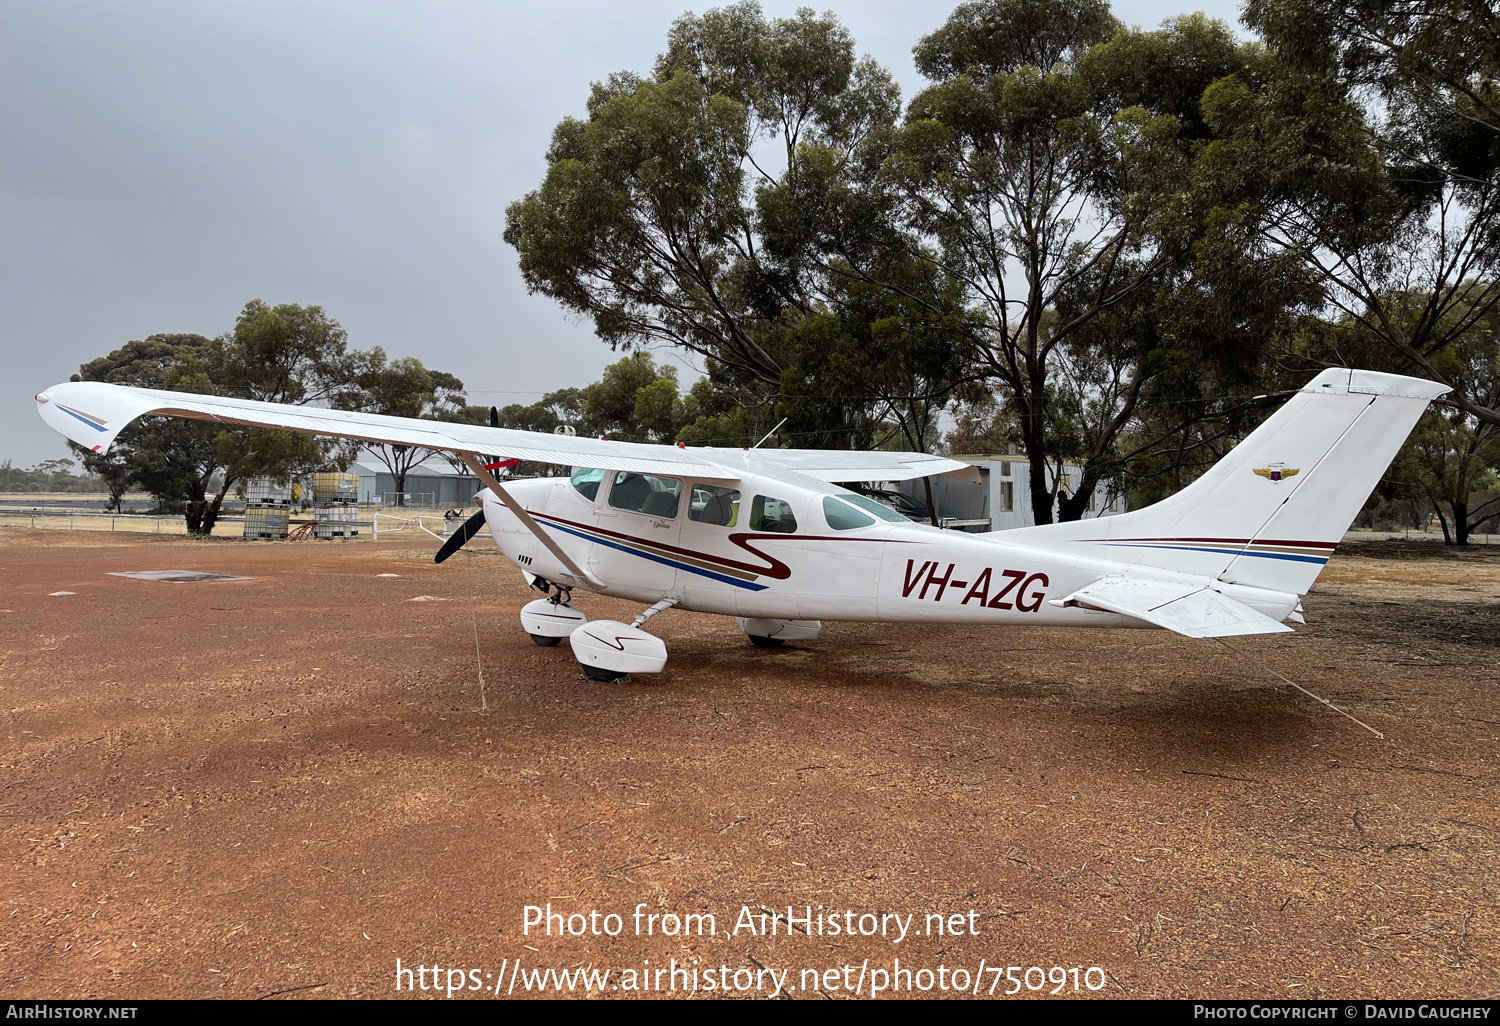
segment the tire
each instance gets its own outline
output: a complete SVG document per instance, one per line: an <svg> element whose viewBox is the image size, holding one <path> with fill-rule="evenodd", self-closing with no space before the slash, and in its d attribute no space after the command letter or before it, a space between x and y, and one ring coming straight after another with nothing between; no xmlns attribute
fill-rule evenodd
<svg viewBox="0 0 1500 1026"><path fill-rule="evenodd" d="M751 635L747 635L754 646L761 649L774 649L783 647L785 643L784 639L771 638L767 637Z"/></svg>
<svg viewBox="0 0 1500 1026"><path fill-rule="evenodd" d="M549 637L536 634L529 635L536 646L547 647L554 647L560 644L563 639L560 637Z"/></svg>

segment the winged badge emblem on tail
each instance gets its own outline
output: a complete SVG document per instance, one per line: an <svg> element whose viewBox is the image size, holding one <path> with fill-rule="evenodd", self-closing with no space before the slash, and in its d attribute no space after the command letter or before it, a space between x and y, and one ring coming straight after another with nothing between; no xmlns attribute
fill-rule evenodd
<svg viewBox="0 0 1500 1026"><path fill-rule="evenodd" d="M1271 466L1262 468L1254 468L1254 473L1275 482L1294 476L1300 472L1298 468L1290 468L1280 464L1276 464Z"/></svg>

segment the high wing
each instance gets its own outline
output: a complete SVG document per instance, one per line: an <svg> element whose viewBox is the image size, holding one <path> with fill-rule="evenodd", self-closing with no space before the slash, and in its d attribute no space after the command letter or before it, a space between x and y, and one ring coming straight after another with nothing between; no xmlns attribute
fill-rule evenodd
<svg viewBox="0 0 1500 1026"><path fill-rule="evenodd" d="M736 480L744 470L761 473L792 471L826 481L900 480L935 474L974 474L965 463L919 453L692 448L598 439L416 419L91 382L57 384L36 396L40 416L53 429L94 452L106 451L122 429L139 416L155 414L458 452L499 454L508 458L572 466L590 466L647 474L684 476L712 480Z"/></svg>
<svg viewBox="0 0 1500 1026"><path fill-rule="evenodd" d="M740 457L748 468L773 474L779 469L831 483L911 480L928 476L950 476L975 484L981 483L979 473L973 466L939 456L906 452L790 449L758 449L754 450L715 450L715 458L730 462Z"/></svg>
<svg viewBox="0 0 1500 1026"><path fill-rule="evenodd" d="M1244 604L1199 584L1107 577L1052 603L1058 606L1078 605L1127 615L1190 637L1208 638L1292 631L1289 627Z"/></svg>

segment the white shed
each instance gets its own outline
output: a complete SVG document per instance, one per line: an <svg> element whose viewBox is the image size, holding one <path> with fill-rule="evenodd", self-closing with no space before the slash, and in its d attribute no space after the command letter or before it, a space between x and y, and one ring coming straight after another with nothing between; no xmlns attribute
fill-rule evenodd
<svg viewBox="0 0 1500 1026"><path fill-rule="evenodd" d="M976 466L982 481L975 485L944 477L931 478L933 497L940 521L956 521L955 527L973 532L999 531L1035 525L1030 496L1030 465L1019 455L956 455L951 458ZM1083 515L1085 519L1113 515L1125 511L1125 501L1115 481L1100 481ZM1060 492L1073 494L1074 483L1082 480L1082 467L1063 465ZM923 480L901 482L895 489L925 505L927 500Z"/></svg>

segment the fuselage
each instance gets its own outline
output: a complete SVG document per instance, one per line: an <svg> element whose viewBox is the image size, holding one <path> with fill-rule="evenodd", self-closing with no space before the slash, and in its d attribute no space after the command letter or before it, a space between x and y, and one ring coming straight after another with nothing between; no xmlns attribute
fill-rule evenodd
<svg viewBox="0 0 1500 1026"><path fill-rule="evenodd" d="M680 608L735 616L791 620L960 622L1103 627L1152 625L1119 613L1057 604L1058 600L1107 576L1205 584L1279 621L1297 608L1298 596L1103 559L1085 553L1006 542L1005 534L973 535L910 522L847 490L807 478L747 474L739 479L700 481L580 469L573 477L508 481L506 489L591 579L581 581L493 495L485 492L486 519L498 549L523 572L561 584L647 603L670 599Z"/></svg>

